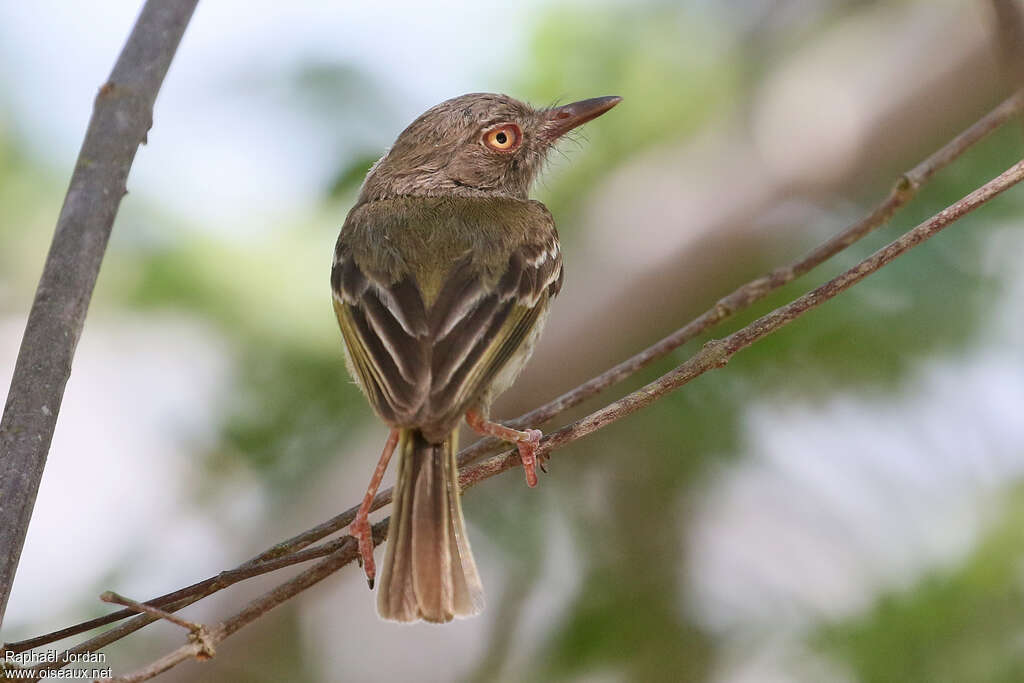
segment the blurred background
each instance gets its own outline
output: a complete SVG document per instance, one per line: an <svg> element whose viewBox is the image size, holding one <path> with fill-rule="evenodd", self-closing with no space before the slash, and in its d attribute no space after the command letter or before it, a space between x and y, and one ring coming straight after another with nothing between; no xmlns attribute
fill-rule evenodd
<svg viewBox="0 0 1024 683"><path fill-rule="evenodd" d="M568 278L535 359L494 412L510 418L555 396L669 333L746 280L793 259L867 212L904 172L1010 94L991 1L737 0L479 3L468 1L247 3L201 2L158 99L154 127L135 162L75 361L8 613L5 640L24 638L109 611L95 596L109 588L142 600L224 570L359 501L386 434L346 375L327 285L333 242L367 168L415 115L446 98L472 91L502 91L539 105L618 93L625 102L555 154L534 195L551 207L563 236ZM470 490L465 512L490 603L481 617L442 627L382 624L358 567L351 566L227 640L212 663L187 663L161 679L171 681L837 681L1016 681L1024 679L1024 361L1023 191L1016 188L846 293L648 409L556 453L539 489L529 491L515 471ZM94 98L135 19L137 1L75 2L0 3L0 392L7 390L26 316ZM721 336L832 276L1010 166L1024 151L1019 124L1008 125L939 176L889 226L713 333ZM159 623L109 649L108 662L123 673L182 643L181 629ZM285 571L220 592L183 613L213 623L290 574ZM553 428L667 371L699 347L701 339L548 427Z"/></svg>

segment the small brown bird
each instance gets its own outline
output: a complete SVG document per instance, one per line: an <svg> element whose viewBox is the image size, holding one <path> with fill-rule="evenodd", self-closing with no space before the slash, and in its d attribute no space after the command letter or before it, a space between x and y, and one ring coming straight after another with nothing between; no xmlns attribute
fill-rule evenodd
<svg viewBox="0 0 1024 683"><path fill-rule="evenodd" d="M395 447L400 456L378 602L379 615L388 620L442 622L479 613L483 606L483 591L464 526L455 456L459 421L464 417L473 430L517 444L529 486L536 486L536 450L542 432L507 428L488 419L491 402L514 381L531 354L563 278L562 259L553 219L544 205L527 197L549 150L563 134L613 108L622 98L602 97L539 110L504 95L477 93L456 97L431 108L409 125L370 171L339 235L331 275L335 311L345 342L348 368L377 413L392 429L350 533L357 538L369 585L373 587L375 571L369 509Z"/></svg>

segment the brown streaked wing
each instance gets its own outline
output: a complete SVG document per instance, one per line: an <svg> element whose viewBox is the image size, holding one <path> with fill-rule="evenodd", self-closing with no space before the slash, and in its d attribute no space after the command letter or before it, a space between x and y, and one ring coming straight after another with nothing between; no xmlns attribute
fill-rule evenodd
<svg viewBox="0 0 1024 683"><path fill-rule="evenodd" d="M449 415L461 416L484 392L528 335L547 302L545 299L531 308L512 305L501 328L491 337L482 338L471 354L472 360L461 365L452 380L442 391L431 390L431 406L434 410L447 406Z"/></svg>
<svg viewBox="0 0 1024 683"><path fill-rule="evenodd" d="M355 372L373 406L383 418L396 424L430 426L432 431L449 430L483 393L533 328L541 312L560 288L562 276L561 257L553 228L550 232L524 241L510 251L505 269L497 281L484 277L469 252L453 265L428 311L414 277L408 273L392 282L360 267L347 245L339 240L332 277L337 315Z"/></svg>
<svg viewBox="0 0 1024 683"><path fill-rule="evenodd" d="M426 341L429 334L425 309L416 284L408 276L392 284L385 284L361 270L349 253L339 247L332 275L336 314L354 368L370 402L380 415L389 422L406 423L412 421L427 396L430 376Z"/></svg>
<svg viewBox="0 0 1024 683"><path fill-rule="evenodd" d="M428 423L439 424L457 420L487 388L527 336L558 285L561 277L561 258L553 239L548 245L522 244L510 254L507 269L493 289L489 292L477 278L474 288L465 284L466 276L456 271L442 289L437 301L459 302L459 307L469 309L460 319L451 323L449 314L453 308L435 306L431 312L432 330L448 333L434 341L431 360L432 373L429 403L424 417ZM474 302L472 306L464 306L466 301ZM444 325L434 322L444 320Z"/></svg>

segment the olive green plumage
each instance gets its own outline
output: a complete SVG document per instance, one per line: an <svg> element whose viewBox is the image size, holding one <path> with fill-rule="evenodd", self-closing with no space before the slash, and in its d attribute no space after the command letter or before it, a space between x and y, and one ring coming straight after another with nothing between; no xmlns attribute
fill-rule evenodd
<svg viewBox="0 0 1024 683"><path fill-rule="evenodd" d="M436 442L450 433L465 412L507 387L527 359L515 353L543 320L549 300L558 293L563 276L554 222L541 203L507 198L403 198L373 202L352 211L337 243L335 275L335 308L348 351L350 366L378 414L393 426L419 428ZM492 387L492 382L513 358L504 386Z"/></svg>
<svg viewBox="0 0 1024 683"><path fill-rule="evenodd" d="M457 261L467 254L471 257L470 267L485 276L483 284L492 288L504 273L512 249L531 244L553 247L558 243L552 215L541 202L505 197L400 197L359 205L351 211L338 239L338 250L349 251L361 266L394 282L411 273L419 284L429 306L440 287L441 279Z"/></svg>
<svg viewBox="0 0 1024 683"><path fill-rule="evenodd" d="M349 366L377 413L392 426L402 427L392 521L378 596L378 609L383 617L406 621L419 618L440 622L477 613L483 606L483 590L469 546L460 505L454 450L459 420L471 408L487 410L493 397L509 386L532 352L550 301L560 288L562 272L554 222L543 204L514 198L400 198L371 202L352 211L339 237L334 272L335 309L346 344Z"/></svg>
<svg viewBox="0 0 1024 683"><path fill-rule="evenodd" d="M541 203L527 199L528 190L553 142L567 130L611 108L619 98L602 98L542 111L502 95L471 94L443 102L418 118L401 134L392 149L371 170L338 238L331 278L335 310L345 343L349 369L378 415L398 432L399 471L378 599L380 616L392 620L442 622L480 612L484 592L468 544L460 504L454 442L459 421L469 410L487 416L492 400L512 383L528 359L546 319L549 303L562 286L562 257L552 216Z"/></svg>

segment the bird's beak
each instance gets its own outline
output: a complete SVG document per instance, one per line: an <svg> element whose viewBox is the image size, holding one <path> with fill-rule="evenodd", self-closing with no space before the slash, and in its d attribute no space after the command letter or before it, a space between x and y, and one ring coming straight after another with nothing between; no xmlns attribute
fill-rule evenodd
<svg viewBox="0 0 1024 683"><path fill-rule="evenodd" d="M601 115L611 109L623 99L618 96L605 96L580 101L547 110L545 116L547 122L544 128L544 136L548 142L552 142L569 131Z"/></svg>

